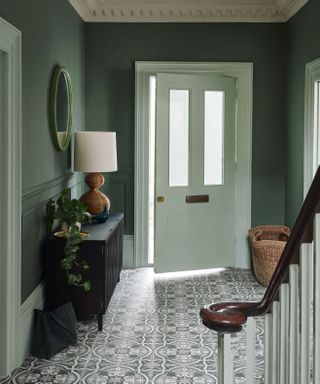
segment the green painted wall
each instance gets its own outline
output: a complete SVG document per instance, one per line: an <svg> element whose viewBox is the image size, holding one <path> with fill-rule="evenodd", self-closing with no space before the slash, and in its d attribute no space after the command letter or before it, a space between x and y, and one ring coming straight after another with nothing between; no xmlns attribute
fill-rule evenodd
<svg viewBox="0 0 320 384"><path fill-rule="evenodd" d="M41 246L45 233L43 220L45 204L48 198L58 193L67 184L77 186L77 179L67 174L71 171L71 161L70 150L65 153L60 153L55 150L51 139L48 121L48 98L49 84L53 68L57 64L65 66L69 70L72 81L74 96L74 129L79 130L84 129L85 106L84 99L85 69L85 31L83 22L66 0L0 0L0 16L18 28L22 33L22 104L23 120L22 133L23 137L22 152L22 181L23 193L22 197L23 205L22 226L23 230L22 281L22 300L26 299L41 280L42 276Z"/></svg>
<svg viewBox="0 0 320 384"><path fill-rule="evenodd" d="M126 215L126 234L133 234L134 129L134 61L241 61L254 63L253 153L252 175L253 179L252 225L287 222L291 226L302 199L304 65L320 55L318 40L320 25L316 19L320 6L318 0L311 0L288 24L209 24L138 24L84 24L66 0L1 0L0 5L0 15L22 31L23 79L23 220L23 299L29 295L41 279L41 253L40 244L44 234L43 223L43 213L46 200L55 195L67 184L81 190L81 180L67 176L70 169L70 153L57 153L53 147L49 131L47 109L49 81L54 65L59 64L66 66L70 72L74 91L74 129L114 130L118 133L119 172L107 175L106 191L110 194L114 211L124 211Z"/></svg>
<svg viewBox="0 0 320 384"><path fill-rule="evenodd" d="M320 56L320 45L319 41L320 31L320 24L319 20L320 8L320 4L319 0L310 0L290 21L287 25L288 33L288 69L287 104L288 108L287 135L287 163L286 186L286 223L291 226L293 224L302 202L303 198L303 151L304 119L305 68L305 65Z"/></svg>
<svg viewBox="0 0 320 384"><path fill-rule="evenodd" d="M70 168L70 159L67 153L58 153L52 145L48 123L48 95L49 83L53 68L57 64L65 66L69 71L71 76L74 94L74 127L78 130L83 128L84 114L84 24L66 0L33 0L29 1L21 0L0 0L0 15L19 29L22 33L22 68L23 88L22 103L23 113L23 190L30 188L66 173L66 170Z"/></svg>
<svg viewBox="0 0 320 384"><path fill-rule="evenodd" d="M118 137L119 174L109 175L109 180L118 187L114 189L109 185L111 199L114 208L125 212L127 217L125 231L128 235L133 233L133 198L134 156L134 61L217 61L254 62L253 122L253 152L252 175L253 179L252 224L283 223L285 216L285 167L286 163L285 142L285 90L284 85L286 50L286 28L284 24L226 24L222 23L212 24L167 24L134 24L86 24L86 130L116 130Z"/></svg>

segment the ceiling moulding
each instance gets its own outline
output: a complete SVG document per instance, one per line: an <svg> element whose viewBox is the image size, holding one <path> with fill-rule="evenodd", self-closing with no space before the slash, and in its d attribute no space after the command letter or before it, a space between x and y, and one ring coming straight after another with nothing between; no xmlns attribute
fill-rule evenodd
<svg viewBox="0 0 320 384"><path fill-rule="evenodd" d="M69 0L70 3L85 22L284 22L291 18L308 0Z"/></svg>

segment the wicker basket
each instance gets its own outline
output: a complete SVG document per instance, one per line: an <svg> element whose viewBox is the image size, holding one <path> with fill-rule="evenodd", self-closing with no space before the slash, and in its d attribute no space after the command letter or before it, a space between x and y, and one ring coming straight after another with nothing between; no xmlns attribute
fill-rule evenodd
<svg viewBox="0 0 320 384"><path fill-rule="evenodd" d="M249 238L252 250L253 269L258 282L264 286L268 286L279 260L281 256L287 240L290 234L290 228L283 226L276 225L272 226L263 226L255 227L249 230Z"/></svg>

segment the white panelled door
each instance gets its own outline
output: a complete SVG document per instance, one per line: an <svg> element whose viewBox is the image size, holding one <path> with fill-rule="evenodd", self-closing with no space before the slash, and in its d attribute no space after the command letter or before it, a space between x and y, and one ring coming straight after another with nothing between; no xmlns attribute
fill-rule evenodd
<svg viewBox="0 0 320 384"><path fill-rule="evenodd" d="M235 152L235 78L194 75L157 74L156 155L155 178L156 203L155 214L155 272L166 272L230 266L235 265L235 171L236 167Z"/></svg>

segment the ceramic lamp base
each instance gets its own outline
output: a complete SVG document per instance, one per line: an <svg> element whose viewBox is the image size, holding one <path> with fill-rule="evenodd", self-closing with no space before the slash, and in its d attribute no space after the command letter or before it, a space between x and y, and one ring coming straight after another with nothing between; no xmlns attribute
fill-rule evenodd
<svg viewBox="0 0 320 384"><path fill-rule="evenodd" d="M106 195L99 191L99 189L104 183L105 179L101 173L89 173L85 178L86 183L90 189L89 191L84 194L80 197L80 201L84 203L88 207L87 210L91 215L96 215L102 212L106 209L109 210L110 208L110 201Z"/></svg>

